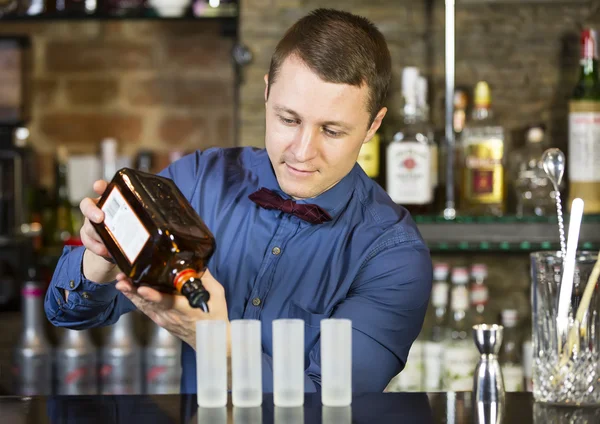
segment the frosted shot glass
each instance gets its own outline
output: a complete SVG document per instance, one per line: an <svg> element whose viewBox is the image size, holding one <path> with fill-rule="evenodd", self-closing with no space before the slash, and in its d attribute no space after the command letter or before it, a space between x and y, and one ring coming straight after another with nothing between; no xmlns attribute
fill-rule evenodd
<svg viewBox="0 0 600 424"><path fill-rule="evenodd" d="M321 396L323 405L328 406L350 406L352 399L352 325L350 320L346 319L330 319L321 319L321 332L320 336L321 350L321 383L322 391Z"/></svg>
<svg viewBox="0 0 600 424"><path fill-rule="evenodd" d="M232 398L233 406L244 407L257 407L262 405L262 354L261 331L261 322L258 320L231 320Z"/></svg>
<svg viewBox="0 0 600 424"><path fill-rule="evenodd" d="M303 320L297 319L277 319L272 322L273 334L273 378L274 390L273 397L275 406L286 407L296 407L303 406L304 402L304 330L305 324Z"/></svg>
<svg viewBox="0 0 600 424"><path fill-rule="evenodd" d="M197 401L200 408L217 408L227 406L227 337L226 322L219 320L202 320L196 322L196 354L197 376Z"/></svg>

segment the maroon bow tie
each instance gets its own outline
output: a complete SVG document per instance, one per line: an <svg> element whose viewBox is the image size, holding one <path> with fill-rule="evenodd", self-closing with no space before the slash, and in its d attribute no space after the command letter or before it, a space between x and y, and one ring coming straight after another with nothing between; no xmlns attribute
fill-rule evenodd
<svg viewBox="0 0 600 424"><path fill-rule="evenodd" d="M249 199L265 209L274 209L295 215L297 217L311 223L318 224L331 220L331 216L327 212L317 205L313 204L298 204L293 200L289 199L285 200L271 190L262 187L261 189L249 195Z"/></svg>

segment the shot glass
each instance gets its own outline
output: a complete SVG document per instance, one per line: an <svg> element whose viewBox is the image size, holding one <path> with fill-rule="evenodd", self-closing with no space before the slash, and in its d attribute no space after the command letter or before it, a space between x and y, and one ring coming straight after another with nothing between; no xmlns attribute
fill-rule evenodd
<svg viewBox="0 0 600 424"><path fill-rule="evenodd" d="M227 406L227 342L226 325L225 321L217 320L203 320L196 322L196 353L197 375L197 399L199 407L206 408L215 408Z"/></svg>
<svg viewBox="0 0 600 424"><path fill-rule="evenodd" d="M234 406L243 407L259 407L262 403L262 365L261 322L258 320L232 320L231 325L232 385L232 401Z"/></svg>
<svg viewBox="0 0 600 424"><path fill-rule="evenodd" d="M273 321L272 325L273 331L273 350L274 394L274 405L282 407L295 407L304 406L304 321L299 319L278 319Z"/></svg>

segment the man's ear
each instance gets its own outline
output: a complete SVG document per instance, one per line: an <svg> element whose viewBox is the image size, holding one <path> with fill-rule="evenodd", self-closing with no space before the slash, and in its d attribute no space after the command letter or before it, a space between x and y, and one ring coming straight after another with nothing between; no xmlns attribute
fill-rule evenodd
<svg viewBox="0 0 600 424"><path fill-rule="evenodd" d="M383 107L377 114L370 127L367 133L363 142L364 143L370 141L380 127L383 119L385 116L387 112L387 108Z"/></svg>
<svg viewBox="0 0 600 424"><path fill-rule="evenodd" d="M266 103L268 99L269 77L268 73L264 75L265 87L264 95L265 103Z"/></svg>

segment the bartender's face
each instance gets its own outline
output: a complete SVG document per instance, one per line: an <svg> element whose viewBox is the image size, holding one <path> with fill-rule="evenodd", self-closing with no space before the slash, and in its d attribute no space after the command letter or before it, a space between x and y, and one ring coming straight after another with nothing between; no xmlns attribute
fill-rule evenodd
<svg viewBox="0 0 600 424"><path fill-rule="evenodd" d="M308 68L301 60L294 56L289 56L282 65L268 96L265 88L266 114L266 135L265 142L267 151L281 189L290 196L299 199L316 197L331 188L347 175L355 164L362 144L370 140L379 127L386 112L385 107L380 111L372 124L367 106L370 91L365 83L361 87L325 82ZM264 81L268 82L268 74Z"/></svg>

